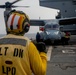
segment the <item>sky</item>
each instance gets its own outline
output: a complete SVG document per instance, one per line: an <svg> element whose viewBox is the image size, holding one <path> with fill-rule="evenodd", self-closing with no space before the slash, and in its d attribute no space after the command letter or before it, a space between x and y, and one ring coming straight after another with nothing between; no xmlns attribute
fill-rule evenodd
<svg viewBox="0 0 76 75"><path fill-rule="evenodd" d="M13 8L14 9L24 11L29 17L31 19L55 19L56 14L57 16L57 11L59 11L51 8L50 8L39 6L39 0L21 0L23 1L19 1L19 2L14 4L14 5L25 6L30 6L27 8L21 8L23 7ZM4 17L4 10L6 9L0 9L0 16L1 14L0 19L0 25L1 23L0 28L0 34L6 34L5 28ZM39 31L39 27L30 27L30 29L28 33L34 33ZM6 1L7 2L8 1L12 2L15 0L0 0L0 5L4 5Z"/></svg>

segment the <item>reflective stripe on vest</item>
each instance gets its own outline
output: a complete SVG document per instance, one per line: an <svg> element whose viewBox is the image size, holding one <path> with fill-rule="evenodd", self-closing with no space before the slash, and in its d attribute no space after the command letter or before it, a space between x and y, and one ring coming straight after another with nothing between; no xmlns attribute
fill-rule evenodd
<svg viewBox="0 0 76 75"><path fill-rule="evenodd" d="M0 44L8 44L19 45L26 46L26 44L27 40L23 39L15 38L4 38L0 39Z"/></svg>

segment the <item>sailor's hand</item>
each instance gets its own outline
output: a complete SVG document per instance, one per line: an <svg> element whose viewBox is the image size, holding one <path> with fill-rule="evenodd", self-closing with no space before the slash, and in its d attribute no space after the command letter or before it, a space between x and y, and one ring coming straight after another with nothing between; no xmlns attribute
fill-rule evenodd
<svg viewBox="0 0 76 75"><path fill-rule="evenodd" d="M47 53L46 48L46 47L45 43L41 42L36 43L35 45L40 53L41 52Z"/></svg>
<svg viewBox="0 0 76 75"><path fill-rule="evenodd" d="M40 42L36 44L36 46L39 51L39 52L43 52L47 53L46 48L46 47L45 43L41 42Z"/></svg>

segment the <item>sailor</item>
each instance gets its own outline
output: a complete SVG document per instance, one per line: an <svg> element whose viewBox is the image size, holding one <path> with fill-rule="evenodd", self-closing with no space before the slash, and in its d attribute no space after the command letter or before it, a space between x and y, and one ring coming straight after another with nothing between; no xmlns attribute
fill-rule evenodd
<svg viewBox="0 0 76 75"><path fill-rule="evenodd" d="M36 41L39 42L40 42L40 34L41 33L37 32L36 37Z"/></svg>
<svg viewBox="0 0 76 75"><path fill-rule="evenodd" d="M7 35L0 39L0 75L33 75L31 74L38 75L46 75L47 65L47 61L46 48L44 43L38 43L34 45L34 43L29 39L27 38L29 37L24 37L23 35L29 31L30 26L30 22L29 18L24 12L15 10L16 11L10 12L10 13L8 17L7 26L6 24L6 29Z"/></svg>

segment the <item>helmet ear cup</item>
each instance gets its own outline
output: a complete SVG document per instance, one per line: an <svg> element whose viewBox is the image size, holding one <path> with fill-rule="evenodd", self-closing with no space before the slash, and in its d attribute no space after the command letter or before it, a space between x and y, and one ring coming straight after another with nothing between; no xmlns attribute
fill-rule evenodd
<svg viewBox="0 0 76 75"><path fill-rule="evenodd" d="M30 26L28 22L24 22L23 26L23 30L26 34L29 30L30 28Z"/></svg>
<svg viewBox="0 0 76 75"><path fill-rule="evenodd" d="M25 33L29 31L29 27L30 28L28 24L24 27L24 29Z"/></svg>

